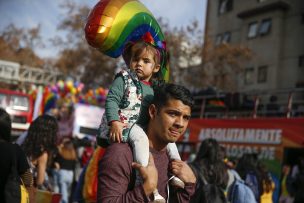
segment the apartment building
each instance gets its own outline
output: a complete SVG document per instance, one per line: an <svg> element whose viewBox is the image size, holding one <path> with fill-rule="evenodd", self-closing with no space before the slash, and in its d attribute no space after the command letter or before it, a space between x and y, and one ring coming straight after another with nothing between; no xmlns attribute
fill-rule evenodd
<svg viewBox="0 0 304 203"><path fill-rule="evenodd" d="M289 89L304 87L304 0L208 0L206 20L206 36L216 44L224 43L239 44L249 47L252 51L252 58L250 62L245 63L245 70L243 74L238 77L238 91L268 90Z"/></svg>

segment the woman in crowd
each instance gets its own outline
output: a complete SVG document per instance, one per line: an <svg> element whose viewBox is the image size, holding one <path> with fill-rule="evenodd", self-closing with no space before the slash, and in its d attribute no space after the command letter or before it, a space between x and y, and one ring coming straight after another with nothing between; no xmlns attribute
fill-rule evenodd
<svg viewBox="0 0 304 203"><path fill-rule="evenodd" d="M227 186L228 180L228 176L227 169L223 161L223 155L221 151L220 145L218 143L215 139L207 139L202 142L199 150L194 161L190 165L194 172L197 178L197 188L195 193L193 197L190 202L204 202L206 203L211 202L215 203L215 202L219 203L226 202L226 200L224 192Z"/></svg>
<svg viewBox="0 0 304 203"><path fill-rule="evenodd" d="M257 166L257 167L259 174L260 180L262 184L261 191L261 195L260 200L261 198L261 203L273 203L273 199L272 198L275 187L275 183L273 181L271 177L271 175L268 171L267 167L261 162L259 162Z"/></svg>
<svg viewBox="0 0 304 203"><path fill-rule="evenodd" d="M292 198L289 190L290 188L290 169L291 169L290 165L284 164L282 168L281 186L281 192L279 202L282 203L292 203L294 198L293 197Z"/></svg>
<svg viewBox="0 0 304 203"><path fill-rule="evenodd" d="M46 181L47 179L46 172L48 161L51 156L52 152L56 147L56 141L58 129L58 125L56 120L53 116L45 115L41 115L34 120L29 127L28 134L22 146L23 149L26 154L29 161L30 162L34 177L34 186L40 189L48 189L49 186Z"/></svg>
<svg viewBox="0 0 304 203"><path fill-rule="evenodd" d="M68 203L69 194L71 193L71 187L73 182L74 176L74 171L76 164L77 158L76 151L73 144L72 140L69 138L64 138L61 143L58 147L58 152L54 160L55 169L58 176L55 176L59 179L56 181L59 187L59 191L62 195L62 198L61 203Z"/></svg>

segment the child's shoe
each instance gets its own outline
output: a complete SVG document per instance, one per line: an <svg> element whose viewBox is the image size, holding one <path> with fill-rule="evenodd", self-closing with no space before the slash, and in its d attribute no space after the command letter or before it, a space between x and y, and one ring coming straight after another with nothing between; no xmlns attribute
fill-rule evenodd
<svg viewBox="0 0 304 203"><path fill-rule="evenodd" d="M159 193L157 189L153 192L153 194L154 198L153 203L166 203L166 199L165 201L164 197L162 197Z"/></svg>

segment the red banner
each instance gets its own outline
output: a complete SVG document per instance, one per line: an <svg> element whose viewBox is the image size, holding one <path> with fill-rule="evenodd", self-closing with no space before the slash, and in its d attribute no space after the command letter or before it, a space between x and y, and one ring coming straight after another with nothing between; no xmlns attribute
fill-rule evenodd
<svg viewBox="0 0 304 203"><path fill-rule="evenodd" d="M282 159L284 147L304 147L304 118L261 118L253 119L247 118L249 119L191 119L189 126L189 130L181 140L183 142L198 143L207 138L213 138L218 140L221 144L225 145L230 156L240 156L244 153L259 153L261 158L271 160L277 158Z"/></svg>

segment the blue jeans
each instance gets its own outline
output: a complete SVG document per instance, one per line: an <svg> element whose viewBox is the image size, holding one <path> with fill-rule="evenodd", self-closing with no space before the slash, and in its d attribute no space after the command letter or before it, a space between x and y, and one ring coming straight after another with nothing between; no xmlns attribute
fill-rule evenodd
<svg viewBox="0 0 304 203"><path fill-rule="evenodd" d="M61 203L68 203L68 199L71 191L71 187L73 182L73 171L69 170L59 169L58 173L59 175L59 188L60 192L62 195Z"/></svg>

